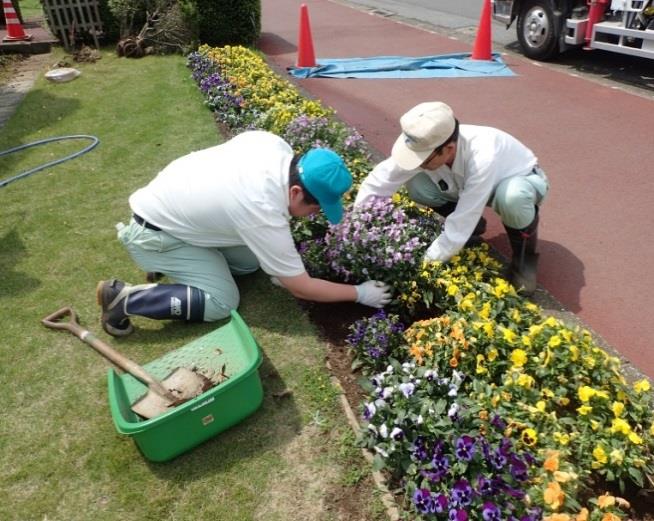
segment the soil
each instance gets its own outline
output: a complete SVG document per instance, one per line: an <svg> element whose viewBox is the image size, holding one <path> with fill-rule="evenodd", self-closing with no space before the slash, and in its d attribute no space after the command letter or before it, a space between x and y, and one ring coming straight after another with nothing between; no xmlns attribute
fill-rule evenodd
<svg viewBox="0 0 654 521"><path fill-rule="evenodd" d="M353 411L357 414L365 395L358 382L362 377L360 373L351 371L352 359L346 345L346 339L349 333L349 326L361 318L370 316L376 311L357 304L323 304L302 302L303 306L317 329L322 339L329 344L329 350L326 356L326 363L333 376L337 378ZM633 486L629 487L622 493L615 484L597 483L593 488L597 496L607 491L612 494L627 499L631 505L629 521L654 521L654 490L640 490ZM360 512L361 499L356 489L341 489L334 499L340 512L353 507L351 519L359 519L356 513Z"/></svg>

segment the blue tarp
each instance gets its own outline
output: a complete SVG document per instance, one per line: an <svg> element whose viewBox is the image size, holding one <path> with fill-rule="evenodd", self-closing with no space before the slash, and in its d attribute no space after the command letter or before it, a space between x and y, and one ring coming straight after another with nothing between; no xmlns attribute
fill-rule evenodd
<svg viewBox="0 0 654 521"><path fill-rule="evenodd" d="M507 76L515 75L503 61L499 54L493 52L491 61L479 60L472 60L469 53L450 54L419 57L389 56L384 56L365 58L333 59L319 59L317 67L292 67L288 69L290 74L298 78L316 78L320 77L337 78L419 78L452 77Z"/></svg>

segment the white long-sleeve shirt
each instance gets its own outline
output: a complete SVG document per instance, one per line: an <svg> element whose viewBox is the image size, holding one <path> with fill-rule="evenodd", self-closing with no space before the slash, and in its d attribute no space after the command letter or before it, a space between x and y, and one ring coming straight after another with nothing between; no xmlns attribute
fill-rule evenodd
<svg viewBox="0 0 654 521"><path fill-rule="evenodd" d="M419 172L424 171L436 185L440 182L441 191L450 199L457 202L455 211L446 218L442 232L430 247L429 254L432 259L445 262L458 252L470 237L483 212L485 206L491 199L498 184L505 178L529 174L537 164L537 159L533 152L510 134L495 128L471 125L460 125L455 157L451 167L444 165L433 171L427 171L419 168L407 171L400 168L391 157L377 165L364 180L355 199L355 206L363 203L372 196L389 197ZM447 189L443 190L443 183L447 184Z"/></svg>
<svg viewBox="0 0 654 521"><path fill-rule="evenodd" d="M251 131L243 133L220 145L194 152L177 159L164 168L150 184L133 193L128 200L133 212L177 238L191 245L209 248L219 248L245 245L254 253L266 274L281 277L290 277L302 274L305 270L302 260L294 245L289 222L289 167L294 154L291 147L278 136L262 131Z"/></svg>

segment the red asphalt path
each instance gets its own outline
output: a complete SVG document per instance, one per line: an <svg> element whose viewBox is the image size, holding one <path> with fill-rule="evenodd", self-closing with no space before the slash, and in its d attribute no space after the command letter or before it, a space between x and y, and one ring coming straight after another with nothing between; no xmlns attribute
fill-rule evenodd
<svg viewBox="0 0 654 521"><path fill-rule="evenodd" d="M335 110L342 121L358 129L372 147L386 156L399 132L399 117L418 102L441 99L451 106L462 123L495 126L516 136L534 151L551 182L551 191L541 211L539 284L611 345L640 372L654 379L653 337L654 277L650 264L654 258L652 203L654 192L654 100L557 71L519 56L504 56L505 61L517 76L496 78L396 79L297 79L299 87ZM295 63L300 4L308 4L316 59L392 55L419 56L472 51L469 44L326 0L262 0L262 35L259 46L273 64L283 69ZM498 217L487 209L489 226L484 238L507 256L510 248Z"/></svg>

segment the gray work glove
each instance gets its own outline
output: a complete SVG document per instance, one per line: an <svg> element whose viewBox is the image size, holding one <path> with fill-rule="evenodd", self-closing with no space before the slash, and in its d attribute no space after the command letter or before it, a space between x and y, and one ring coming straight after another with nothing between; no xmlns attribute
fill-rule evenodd
<svg viewBox="0 0 654 521"><path fill-rule="evenodd" d="M381 281L371 280L355 286L357 293L357 298L355 302L376 308L382 308L391 301L391 290L390 286Z"/></svg>

